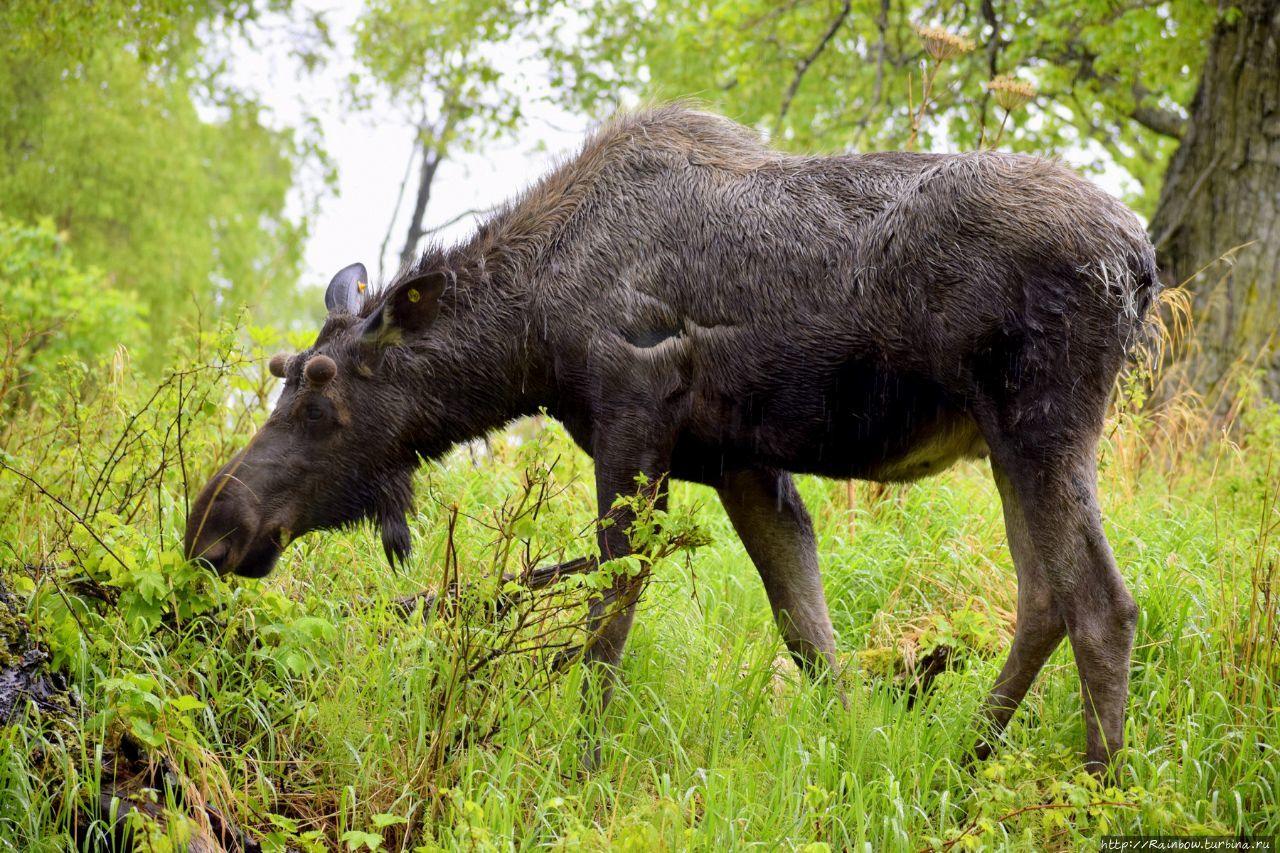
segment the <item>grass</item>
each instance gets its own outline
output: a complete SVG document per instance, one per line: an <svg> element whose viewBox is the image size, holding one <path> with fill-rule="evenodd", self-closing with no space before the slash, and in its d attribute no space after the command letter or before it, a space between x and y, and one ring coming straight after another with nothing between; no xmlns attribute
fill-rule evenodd
<svg viewBox="0 0 1280 853"><path fill-rule="evenodd" d="M1228 438L1176 406L1165 419L1120 408L1101 450L1105 528L1140 607L1123 772L1106 788L1081 772L1084 739L1076 670L1066 644L1052 657L992 761L967 766L973 715L999 669L1012 627L1016 586L987 465L965 464L939 477L876 498L838 483L803 478L845 669L846 708L831 684L804 681L786 658L758 580L711 490L675 483L669 529L697 524L710 543L659 561L628 645L620 690L604 716L583 709L580 668L556 669L551 643L572 643L587 590L573 581L494 620L487 606L502 571L579 556L593 547L591 464L554 425L495 437L490 455L457 452L421 475L413 561L394 573L369 530L304 537L266 581L218 581L178 558L185 477L195 487L246 434L265 399L263 370L226 352L208 372L171 386L136 417L150 390L121 377L74 405L52 397L6 443L0 535L12 557L2 578L81 700L71 718L33 710L0 732L0 849L51 851L87 845L111 823L98 794L153 800L155 818L133 818L135 844L156 851L193 846L220 814L271 850L598 849L1073 849L1095 846L1103 833L1273 834L1280 832L1280 666L1274 592L1280 548L1280 461L1270 457L1280 426L1276 405L1254 400ZM455 578L463 589L452 604L404 618L398 599ZM921 661L943 647L954 665L917 692L910 685ZM588 776L579 771L584 736L604 731L604 766ZM233 380L242 416L223 418L205 404ZM553 497L521 501L542 485ZM119 457L103 485L102 461Z"/></svg>

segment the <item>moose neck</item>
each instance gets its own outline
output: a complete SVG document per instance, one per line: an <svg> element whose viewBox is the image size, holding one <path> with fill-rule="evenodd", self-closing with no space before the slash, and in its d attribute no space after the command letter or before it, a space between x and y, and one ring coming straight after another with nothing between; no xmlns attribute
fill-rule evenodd
<svg viewBox="0 0 1280 853"><path fill-rule="evenodd" d="M577 251L562 238L566 227L595 183L576 161L549 174L481 224L470 239L448 250L428 249L415 268L419 271L449 270L457 280L443 298L441 318L450 325L438 343L448 349L434 352L430 361L421 364L422 399L442 399L441 413L423 415L438 421L419 431L419 435L444 437L419 440L416 450L428 459L463 441L474 439L514 419L555 405L558 397L555 362L548 339L548 323L556 323L573 309L560 303L556 256Z"/></svg>
<svg viewBox="0 0 1280 853"><path fill-rule="evenodd" d="M528 295L522 291L519 273L491 251L480 253L475 240L445 252L433 252L423 258L418 269L445 268L456 275L455 285L442 296L441 312L436 324L406 362L408 378L420 391L416 398L425 402L418 412L421 420L414 432L414 451L426 458L435 458L456 444L475 439L520 417L535 414L546 402L548 384L543 366L546 362L529 333Z"/></svg>

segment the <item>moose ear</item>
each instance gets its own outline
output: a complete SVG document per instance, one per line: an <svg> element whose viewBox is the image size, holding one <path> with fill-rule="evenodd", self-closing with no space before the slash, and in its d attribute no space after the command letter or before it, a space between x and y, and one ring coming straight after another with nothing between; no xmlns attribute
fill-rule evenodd
<svg viewBox="0 0 1280 853"><path fill-rule="evenodd" d="M368 272L362 263L354 263L340 270L332 279L325 294L325 304L329 313L358 313L368 289Z"/></svg>
<svg viewBox="0 0 1280 853"><path fill-rule="evenodd" d="M418 332L429 326L439 313L440 298L446 286L455 280L454 273L447 271L436 271L417 275L395 284L387 294L382 312L371 317L365 329L365 336L385 345L397 342L406 334Z"/></svg>

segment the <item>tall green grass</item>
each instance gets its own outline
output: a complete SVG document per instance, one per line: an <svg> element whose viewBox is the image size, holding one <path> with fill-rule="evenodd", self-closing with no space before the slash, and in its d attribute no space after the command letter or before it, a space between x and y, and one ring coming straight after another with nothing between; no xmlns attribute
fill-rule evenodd
<svg viewBox="0 0 1280 853"><path fill-rule="evenodd" d="M528 423L425 468L419 480L414 559L399 572L389 569L370 530L310 536L293 545L266 581L217 580L179 558L184 499L243 440L266 407L271 385L259 356L215 335L182 363L207 365L154 392L122 368L78 390L78 379L36 401L25 421L7 424L1 479L4 585L16 591L36 634L80 697L72 720L33 711L0 731L0 849L61 851L110 821L99 799L132 742L170 778L154 795L160 819L138 819L134 840L146 850L180 849L209 829L209 807L274 850L384 849L1079 849L1108 833L1280 833L1280 678L1275 591L1280 544L1278 407L1256 398L1241 410L1229 436L1186 401L1149 414L1125 397L1103 441L1101 486L1108 536L1141 608L1123 770L1105 788L1083 772L1079 684L1067 644L1052 657L992 761L969 766L973 716L1002 663L1015 613L1015 584L989 468L976 462L883 496L812 478L800 483L815 522L841 658L847 707L832 684L804 681L786 657L757 577L710 489L674 483L669 528L698 524L710 543L656 563L623 663L623 682L603 719L582 710L582 671L554 653L580 640L584 581L576 578L495 618L488 603L504 589L499 574L582 555L594 548L591 464L554 423ZM406 617L402 597L453 584L458 592ZM589 776L579 771L584 738L603 731L603 766ZM951 666L921 687L917 670L942 648ZM534 515L521 499L545 485Z"/></svg>

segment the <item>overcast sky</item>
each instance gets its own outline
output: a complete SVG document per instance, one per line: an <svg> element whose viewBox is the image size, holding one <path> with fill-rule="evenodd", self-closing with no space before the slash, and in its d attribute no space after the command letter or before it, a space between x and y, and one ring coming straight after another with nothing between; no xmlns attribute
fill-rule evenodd
<svg viewBox="0 0 1280 853"><path fill-rule="evenodd" d="M307 115L315 117L323 134L323 145L338 174L338 193L325 196L312 226L305 254L304 275L305 285L324 286L335 271L357 260L365 264L376 281L379 277L377 254L388 229L413 142L413 132L386 102L355 113L343 104L347 75L361 70L353 55L352 27L363 5L359 0L321 2L307 0L294 6L325 12L338 53L317 74L301 75L298 63L289 55L286 37L268 22L266 37L256 37L254 47L236 43L228 65L232 80L240 87L256 92L275 126L299 127ZM463 155L442 164L436 176L426 222L428 227L447 222L465 211L487 209L509 198L547 171L557 158L575 150L590 124L586 120L532 99L523 105L525 120L516 140L487 144L481 152ZM410 180L388 244L385 277L393 275L404 240L416 182L416 174ZM461 239L473 230L476 217L469 216L435 236L448 243ZM303 181L315 186L315 175L305 175ZM529 82L534 90L545 89L537 80Z"/></svg>

